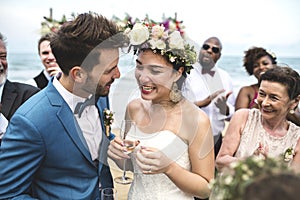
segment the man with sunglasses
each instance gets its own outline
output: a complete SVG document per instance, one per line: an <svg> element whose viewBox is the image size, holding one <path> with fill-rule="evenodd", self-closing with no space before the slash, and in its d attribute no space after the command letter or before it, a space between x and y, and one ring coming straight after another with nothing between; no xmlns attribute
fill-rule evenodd
<svg viewBox="0 0 300 200"><path fill-rule="evenodd" d="M194 65L194 69L187 78L185 84L184 90L184 94L188 99L192 101L208 115L210 119L212 127L214 137L215 147L215 158L219 151L222 141L222 132L225 127L225 120L229 120L234 111L235 98L233 94L232 95L233 87L232 81L228 73L222 69L216 66L217 61L220 59L221 55L222 45L220 41L217 37L209 37L204 43L201 48L199 53L198 60Z"/></svg>

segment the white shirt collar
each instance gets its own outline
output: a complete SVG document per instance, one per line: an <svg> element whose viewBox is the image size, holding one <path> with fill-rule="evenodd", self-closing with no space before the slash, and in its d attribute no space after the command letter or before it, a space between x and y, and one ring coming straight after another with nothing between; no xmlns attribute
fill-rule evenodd
<svg viewBox="0 0 300 200"><path fill-rule="evenodd" d="M4 86L6 82L7 79L6 79L3 84L0 85L0 103L1 101L3 92Z"/></svg>
<svg viewBox="0 0 300 200"><path fill-rule="evenodd" d="M43 73L48 80L50 80L51 77L45 68L43 71Z"/></svg>
<svg viewBox="0 0 300 200"><path fill-rule="evenodd" d="M60 94L69 106L73 113L75 109L77 103L85 101L85 98L83 98L79 96L75 95L64 88L62 84L58 81L56 77L54 77L53 82L54 87L55 87Z"/></svg>

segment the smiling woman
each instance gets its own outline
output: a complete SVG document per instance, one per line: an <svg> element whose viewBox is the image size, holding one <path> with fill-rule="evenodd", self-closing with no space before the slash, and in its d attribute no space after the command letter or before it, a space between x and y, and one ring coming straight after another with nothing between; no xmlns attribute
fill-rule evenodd
<svg viewBox="0 0 300 200"><path fill-rule="evenodd" d="M134 51L137 55L135 73L135 77L140 91L140 97L129 102L126 109L125 118L135 121L137 128L137 138L141 141L139 145L130 156L124 154L122 150L124 147L120 138L116 137L109 147L108 155L121 167L123 159L130 159L127 169L134 172L134 179L128 195L128 199L186 199L193 200L194 196L202 198L208 198L210 191L208 184L209 180L214 177L214 168L213 141L209 119L204 113L181 95L181 86L185 78L192 69L192 65L196 59L196 53L192 47L188 45L181 35L179 31L170 30L162 25L150 25L143 23L139 23L124 31L129 36L130 44ZM188 176L190 181L187 184L186 179Z"/></svg>
<svg viewBox="0 0 300 200"><path fill-rule="evenodd" d="M260 76L259 87L257 102L258 104L258 109L240 109L234 114L230 122L224 138L223 144L217 157L216 163L218 168L221 169L234 161L242 159L253 155L258 156L266 156L275 157L280 156L288 150L295 152L289 161L290 167L297 171L300 171L300 128L293 123L286 120L287 114L295 109L298 105L300 97L300 77L298 73L289 67L283 67L275 66L274 68L270 69ZM282 157L282 162L285 162Z"/></svg>

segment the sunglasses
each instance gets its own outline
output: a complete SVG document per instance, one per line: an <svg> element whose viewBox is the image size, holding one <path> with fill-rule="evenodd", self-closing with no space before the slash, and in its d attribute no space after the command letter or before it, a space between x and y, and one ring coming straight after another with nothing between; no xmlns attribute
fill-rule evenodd
<svg viewBox="0 0 300 200"><path fill-rule="evenodd" d="M203 44L202 48L205 50L207 50L211 48L213 53L217 54L218 53L220 52L220 48L216 47L211 47L211 46L207 44Z"/></svg>

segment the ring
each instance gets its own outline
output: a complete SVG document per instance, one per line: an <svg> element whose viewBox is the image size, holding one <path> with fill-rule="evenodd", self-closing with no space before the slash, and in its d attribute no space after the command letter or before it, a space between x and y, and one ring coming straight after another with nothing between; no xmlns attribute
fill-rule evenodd
<svg viewBox="0 0 300 200"><path fill-rule="evenodd" d="M152 172L151 167L150 168L148 171L150 174Z"/></svg>

